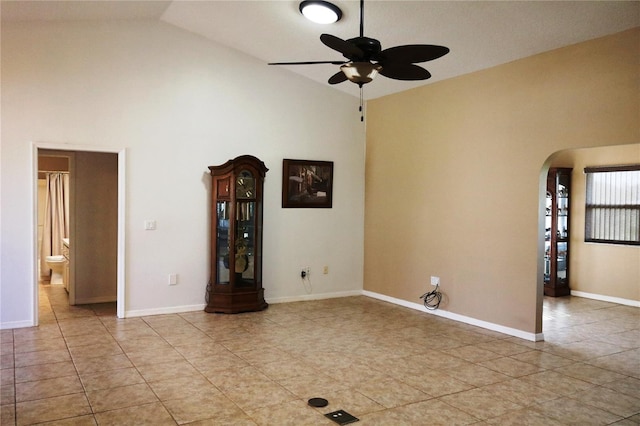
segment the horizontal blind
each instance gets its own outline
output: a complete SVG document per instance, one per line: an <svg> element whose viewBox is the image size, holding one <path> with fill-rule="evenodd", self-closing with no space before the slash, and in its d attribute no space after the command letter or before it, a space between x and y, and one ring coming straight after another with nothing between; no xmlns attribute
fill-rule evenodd
<svg viewBox="0 0 640 426"><path fill-rule="evenodd" d="M586 205L585 240L590 241L632 243L640 243L640 171L631 166L624 169L616 168L590 168L585 169L587 180Z"/></svg>

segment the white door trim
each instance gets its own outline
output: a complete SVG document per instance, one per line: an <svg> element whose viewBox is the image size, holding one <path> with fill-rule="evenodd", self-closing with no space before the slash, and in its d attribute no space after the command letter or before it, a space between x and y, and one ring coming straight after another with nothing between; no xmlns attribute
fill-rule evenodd
<svg viewBox="0 0 640 426"><path fill-rule="evenodd" d="M38 326L38 306L39 302L38 291L38 222L37 218L38 182L38 149L53 150L116 153L118 157L118 208L117 251L117 315L119 319L125 317L125 271L125 230L126 172L126 149L119 147L105 147L63 143L41 142L32 142L32 174L32 196L31 203L32 225L32 248L31 253L32 275L33 289L32 287L33 324Z"/></svg>

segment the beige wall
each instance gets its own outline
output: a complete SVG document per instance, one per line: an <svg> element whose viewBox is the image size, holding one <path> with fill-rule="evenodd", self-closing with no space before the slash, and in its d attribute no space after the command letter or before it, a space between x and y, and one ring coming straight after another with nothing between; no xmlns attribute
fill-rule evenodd
<svg viewBox="0 0 640 426"><path fill-rule="evenodd" d="M571 148L638 143L640 139L639 116L639 54L640 28L545 53L490 69L368 102L365 210L365 258L364 289L419 304L419 296L430 288L429 275L440 276L445 299L441 309L457 314L527 332L539 333L541 329L542 211L547 160L556 151Z"/></svg>
<svg viewBox="0 0 640 426"><path fill-rule="evenodd" d="M619 146L571 150L561 152L552 158L552 166L572 167L571 229L570 288L576 291L640 302L640 246L584 243L585 217L586 176L583 168L590 166L640 164L640 144Z"/></svg>

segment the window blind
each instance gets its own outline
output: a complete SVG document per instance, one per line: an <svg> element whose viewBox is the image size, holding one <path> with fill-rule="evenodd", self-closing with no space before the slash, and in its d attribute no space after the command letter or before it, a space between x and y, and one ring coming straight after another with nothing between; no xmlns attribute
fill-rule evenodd
<svg viewBox="0 0 640 426"><path fill-rule="evenodd" d="M585 168L586 178L586 195L585 242L596 242L640 245L640 164L631 166L599 167L591 167Z"/></svg>

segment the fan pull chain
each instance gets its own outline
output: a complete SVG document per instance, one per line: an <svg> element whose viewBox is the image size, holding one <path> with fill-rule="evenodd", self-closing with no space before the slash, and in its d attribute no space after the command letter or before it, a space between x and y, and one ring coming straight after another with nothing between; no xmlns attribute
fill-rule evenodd
<svg viewBox="0 0 640 426"><path fill-rule="evenodd" d="M363 92L363 88L361 83L360 88L360 103L359 110L361 113L361 122L365 121L364 120L364 111Z"/></svg>

